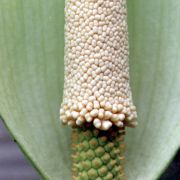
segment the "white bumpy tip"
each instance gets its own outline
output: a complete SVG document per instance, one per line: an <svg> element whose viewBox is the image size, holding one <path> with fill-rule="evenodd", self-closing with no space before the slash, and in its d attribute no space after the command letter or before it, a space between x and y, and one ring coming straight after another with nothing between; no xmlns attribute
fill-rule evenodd
<svg viewBox="0 0 180 180"><path fill-rule="evenodd" d="M60 114L63 124L67 124L73 127L82 126L87 124L93 125L98 129L107 130L114 126L121 128L125 126L135 127L137 123L135 120L137 116L136 109L133 104L131 90L129 83L129 67L128 62L129 50L128 39L127 16L126 0L66 0L65 7L65 54L64 58L65 70L64 93L62 105L60 110Z"/></svg>

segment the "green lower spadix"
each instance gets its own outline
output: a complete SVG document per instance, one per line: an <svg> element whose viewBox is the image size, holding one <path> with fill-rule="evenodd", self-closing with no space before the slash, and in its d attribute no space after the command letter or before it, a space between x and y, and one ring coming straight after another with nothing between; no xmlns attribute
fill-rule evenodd
<svg viewBox="0 0 180 180"><path fill-rule="evenodd" d="M124 136L124 131L123 129L119 131L114 128L108 131L102 131L92 128L78 128L73 130L72 135L72 149L73 153L72 158L72 179L75 180L113 180L111 179L120 180L125 179L124 170L124 142L123 144Z"/></svg>

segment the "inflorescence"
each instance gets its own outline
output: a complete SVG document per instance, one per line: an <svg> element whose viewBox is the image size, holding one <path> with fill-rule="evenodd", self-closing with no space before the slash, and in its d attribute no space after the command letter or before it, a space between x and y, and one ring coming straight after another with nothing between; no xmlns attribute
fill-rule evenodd
<svg viewBox="0 0 180 180"><path fill-rule="evenodd" d="M103 130L107 130L114 126L121 128L125 126L130 126L134 127L137 123L135 119L137 118L136 107L133 105L131 91L129 83L129 74L128 57L129 53L127 21L126 2L125 0L66 0L65 19L65 75L64 96L60 111L60 116L63 123L73 127L82 126L86 124L93 124L98 129Z"/></svg>

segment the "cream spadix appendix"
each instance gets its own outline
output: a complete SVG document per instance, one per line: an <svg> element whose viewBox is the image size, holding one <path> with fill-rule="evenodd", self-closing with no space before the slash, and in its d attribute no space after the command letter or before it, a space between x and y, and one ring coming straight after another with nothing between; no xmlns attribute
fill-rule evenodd
<svg viewBox="0 0 180 180"><path fill-rule="evenodd" d="M65 68L64 91L63 100L60 111L60 117L63 123L74 127L92 123L97 129L104 130L110 129L113 125L119 127L130 126L134 127L137 123L136 121L137 115L135 106L133 105L131 91L129 83L129 67L128 60L129 52L128 37L126 0L66 0L65 9Z"/></svg>

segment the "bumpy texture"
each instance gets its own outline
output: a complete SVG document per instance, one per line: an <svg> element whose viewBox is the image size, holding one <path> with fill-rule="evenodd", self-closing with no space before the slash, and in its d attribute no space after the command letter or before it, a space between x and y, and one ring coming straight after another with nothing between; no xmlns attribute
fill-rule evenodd
<svg viewBox="0 0 180 180"><path fill-rule="evenodd" d="M66 0L65 11L65 73L64 96L60 112L62 122L71 126L81 126L87 123L93 124L97 129L106 130L110 129L114 125L120 128L124 126L136 126L136 122L135 120L137 116L135 106L133 105L129 81L128 52L129 54L127 24L126 19L127 17L126 0Z"/></svg>
<svg viewBox="0 0 180 180"><path fill-rule="evenodd" d="M73 180L121 180L125 179L124 171L123 166L124 168L124 145L123 141L124 131L122 128L121 131L117 131L117 128L112 128L108 131L101 131L91 127L92 128L78 128L73 130L72 137L72 145L73 153L72 158L73 162L72 177Z"/></svg>

